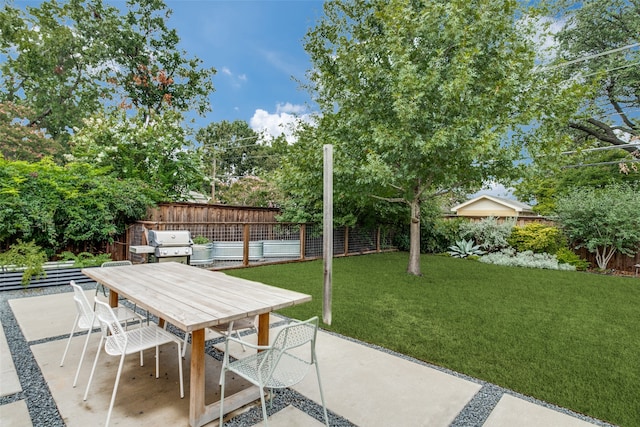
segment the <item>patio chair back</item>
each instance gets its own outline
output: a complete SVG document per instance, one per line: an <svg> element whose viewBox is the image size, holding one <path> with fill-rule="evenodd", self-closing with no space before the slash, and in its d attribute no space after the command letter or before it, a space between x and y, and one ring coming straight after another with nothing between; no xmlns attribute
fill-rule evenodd
<svg viewBox="0 0 640 427"><path fill-rule="evenodd" d="M304 322L290 324L279 331L270 349L265 351L269 354L264 357L259 374L262 378L260 382L265 386L271 388L282 388L291 386L303 380L311 366L315 361L315 343L319 318L315 317ZM299 352L293 355L292 350L306 345L310 346L302 358Z"/></svg>
<svg viewBox="0 0 640 427"><path fill-rule="evenodd" d="M271 346L257 346L247 343L247 346L262 350L245 358L239 359L231 362L229 358L229 342L238 340L231 336L227 336L225 343L225 352L220 380L221 389L220 420L220 427L223 425L224 409L225 373L229 370L261 388L284 388L292 386L302 381L308 372L311 365L315 365L316 372L326 426L329 426L328 416L321 383L320 373L315 351L316 340L318 325L318 317L314 317L305 321L294 321L280 330ZM264 423L267 427L268 421L264 393L260 393Z"/></svg>
<svg viewBox="0 0 640 427"><path fill-rule="evenodd" d="M90 304L82 288L73 281L70 281L70 285L73 289L74 293L74 301L76 305L77 313L79 317L78 320L78 327L81 329L89 329L93 325L97 326L97 323L93 323L94 319L94 314Z"/></svg>
<svg viewBox="0 0 640 427"><path fill-rule="evenodd" d="M100 323L103 337L105 337L107 341L106 347L107 353L120 355L126 353L127 343L128 338L125 329L118 320L112 308L108 305L97 301L95 309L95 314Z"/></svg>
<svg viewBox="0 0 640 427"><path fill-rule="evenodd" d="M120 261L108 261L101 264L101 267L110 267L123 266L132 265L132 262L128 260L122 260Z"/></svg>

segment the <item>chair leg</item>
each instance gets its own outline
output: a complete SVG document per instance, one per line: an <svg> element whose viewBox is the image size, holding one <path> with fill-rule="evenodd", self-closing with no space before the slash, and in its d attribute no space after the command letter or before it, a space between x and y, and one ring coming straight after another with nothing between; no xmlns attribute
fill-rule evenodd
<svg viewBox="0 0 640 427"><path fill-rule="evenodd" d="M70 334L67 344L60 363L60 367L62 367L68 351L72 339L79 321L80 315L81 314L77 314Z"/></svg>
<svg viewBox="0 0 640 427"><path fill-rule="evenodd" d="M105 427L108 427L117 392L119 381L123 366L124 362L125 355L124 352L121 356L121 357L117 374L112 395L105 425Z"/></svg>
<svg viewBox="0 0 640 427"><path fill-rule="evenodd" d="M224 366L223 365L221 372L221 374L219 382L221 387L220 400L220 406L219 423L219 427L223 427L224 411L224 401L225 381L225 377L226 371Z"/></svg>
<svg viewBox="0 0 640 427"><path fill-rule="evenodd" d="M182 352L181 357L185 357L186 353L186 350L188 342L189 332L185 332L185 335L184 340L182 346Z"/></svg>
<svg viewBox="0 0 640 427"><path fill-rule="evenodd" d="M157 345L155 346L156 352L155 358L156 366L156 379L159 378L159 345Z"/></svg>
<svg viewBox="0 0 640 427"><path fill-rule="evenodd" d="M182 355L183 351L181 349L181 345L179 341L177 342L178 348L178 361L179 367L180 387L180 394L181 398L184 398L184 393L183 376L183 372Z"/></svg>
<svg viewBox="0 0 640 427"><path fill-rule="evenodd" d="M240 332L237 328L235 331L237 337L240 342L241 346L244 352L245 350L246 352L246 348L244 344L240 335Z"/></svg>
<svg viewBox="0 0 640 427"><path fill-rule="evenodd" d="M77 367L76 374L74 378L73 387L76 387L79 374L86 352L86 351L88 344L92 331L93 328L90 328L87 333L80 360Z"/></svg>
<svg viewBox="0 0 640 427"><path fill-rule="evenodd" d="M267 414L266 405L264 394L264 390L261 385L260 388L260 392L262 409L263 417L265 425L265 427L268 427L268 418Z"/></svg>
<svg viewBox="0 0 640 427"><path fill-rule="evenodd" d="M83 400L86 401L95 370L101 350L104 339L104 336L101 336L100 342L99 342L96 354L90 375L87 385Z"/></svg>
<svg viewBox="0 0 640 427"><path fill-rule="evenodd" d="M329 420L325 400L321 383L321 380L319 366L317 362L317 360L314 354L314 363L316 368L316 372L318 383L321 399L322 404L323 408L325 423L326 426L329 427Z"/></svg>

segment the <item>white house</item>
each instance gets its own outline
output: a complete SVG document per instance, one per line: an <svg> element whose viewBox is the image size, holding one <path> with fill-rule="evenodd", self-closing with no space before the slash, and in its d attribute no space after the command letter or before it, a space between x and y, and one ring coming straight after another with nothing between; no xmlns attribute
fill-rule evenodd
<svg viewBox="0 0 640 427"><path fill-rule="evenodd" d="M522 203L518 201L489 195L482 195L451 208L452 212L459 216L470 217L487 217L491 216L496 217L534 217L538 216L529 205Z"/></svg>

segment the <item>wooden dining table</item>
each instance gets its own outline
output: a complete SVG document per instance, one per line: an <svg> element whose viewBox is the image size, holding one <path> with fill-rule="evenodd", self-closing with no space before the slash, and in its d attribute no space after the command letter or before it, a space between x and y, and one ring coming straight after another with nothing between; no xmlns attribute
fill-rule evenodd
<svg viewBox="0 0 640 427"><path fill-rule="evenodd" d="M92 279L110 289L109 300L111 306L117 306L119 296L127 298L160 319L160 323L169 322L186 333L192 333L192 346L190 368L189 424L193 427L201 426L219 417L219 402L207 404L205 400L205 328L258 315L258 345L269 345L269 312L310 301L309 295L227 275L223 273L190 266L175 262L163 262L104 268L86 268L81 271ZM225 398L225 412L230 412L259 398L262 391L253 386Z"/></svg>

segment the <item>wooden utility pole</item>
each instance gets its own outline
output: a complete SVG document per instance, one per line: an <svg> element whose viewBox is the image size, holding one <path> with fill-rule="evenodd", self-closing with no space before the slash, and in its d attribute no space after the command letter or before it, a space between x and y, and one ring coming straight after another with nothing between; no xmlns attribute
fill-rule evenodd
<svg viewBox="0 0 640 427"><path fill-rule="evenodd" d="M332 295L332 269L333 247L333 145L324 145L323 149L324 155L324 167L323 172L324 176L323 185L323 245L324 267L323 309L323 322L328 325L331 325L332 317L331 307Z"/></svg>

